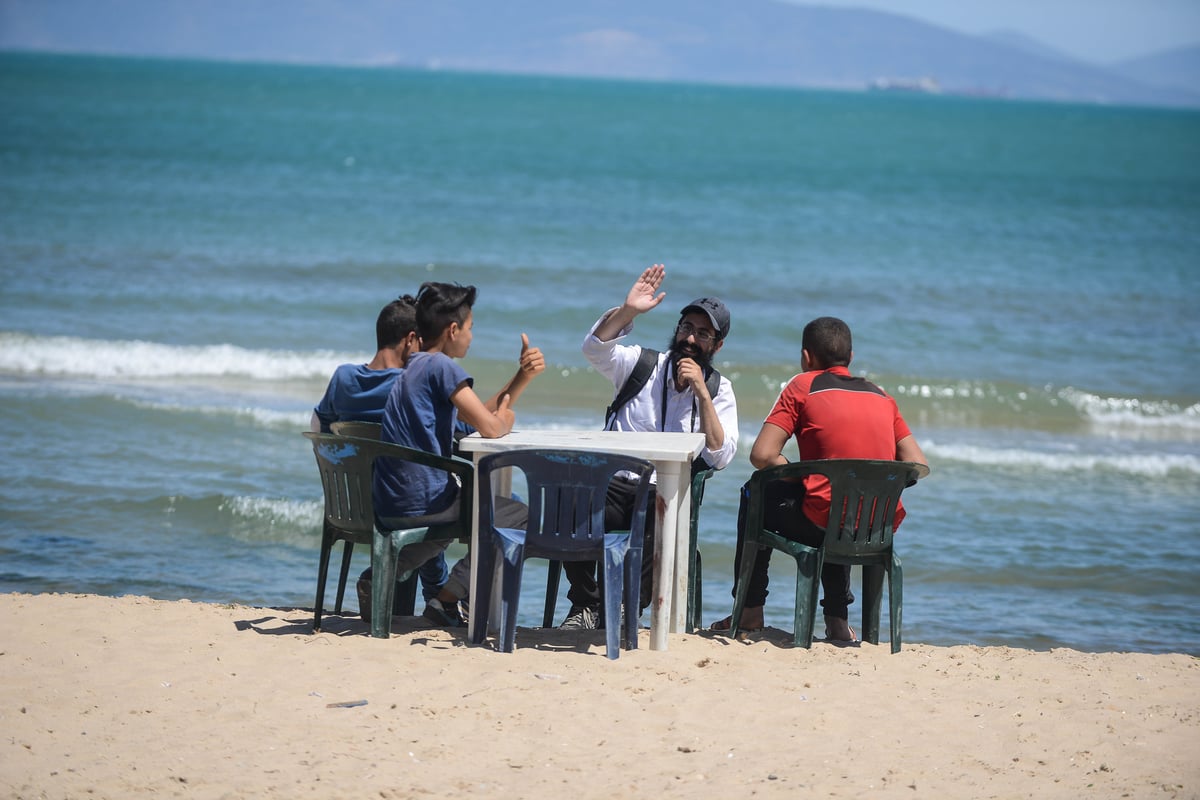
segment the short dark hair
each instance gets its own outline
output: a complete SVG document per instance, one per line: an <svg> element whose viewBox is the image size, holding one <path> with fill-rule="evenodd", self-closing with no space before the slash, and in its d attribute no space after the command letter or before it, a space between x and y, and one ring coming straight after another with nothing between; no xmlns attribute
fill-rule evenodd
<svg viewBox="0 0 1200 800"><path fill-rule="evenodd" d="M417 298L416 317L418 333L426 344L437 340L452 323L464 324L476 299L476 287L436 282L427 282L421 285Z"/></svg>
<svg viewBox="0 0 1200 800"><path fill-rule="evenodd" d="M816 361L818 366L825 368L840 366L848 366L852 357L852 338L849 326L842 320L832 317L821 317L811 321L805 326L802 336L802 348L808 351L810 358Z"/></svg>
<svg viewBox="0 0 1200 800"><path fill-rule="evenodd" d="M377 350L381 350L397 346L412 332L416 330L416 299L410 295L405 294L390 303L383 308L378 316L376 324Z"/></svg>

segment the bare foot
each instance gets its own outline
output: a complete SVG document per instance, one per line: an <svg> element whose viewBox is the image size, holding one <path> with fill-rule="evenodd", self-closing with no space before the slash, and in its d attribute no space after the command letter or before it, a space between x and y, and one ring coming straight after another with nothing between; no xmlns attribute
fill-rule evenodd
<svg viewBox="0 0 1200 800"><path fill-rule="evenodd" d="M754 632L761 631L764 626L764 619L763 606L757 607L747 607L743 609L739 626L739 632ZM709 630L718 631L727 631L731 629L732 618L731 615L712 624Z"/></svg>
<svg viewBox="0 0 1200 800"><path fill-rule="evenodd" d="M826 615L824 618L826 629L826 639L830 641L857 642L858 640L855 632L846 619Z"/></svg>

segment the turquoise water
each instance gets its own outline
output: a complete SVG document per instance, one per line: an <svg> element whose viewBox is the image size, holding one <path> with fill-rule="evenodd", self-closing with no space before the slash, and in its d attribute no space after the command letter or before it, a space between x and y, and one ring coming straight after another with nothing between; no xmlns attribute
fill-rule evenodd
<svg viewBox="0 0 1200 800"><path fill-rule="evenodd" d="M609 390L578 353L582 333L648 263L667 263L667 309L639 320L635 340L660 347L688 299L715 292L731 306L734 327L718 365L738 391L743 445L738 461L709 484L702 518L707 620L728 613L737 487L749 476L748 448L781 384L798 369L800 329L815 315L843 316L856 332L854 369L892 391L930 458L933 476L905 495L905 634L910 641L1200 653L1200 568L1200 325L1200 113L1161 110L400 71L0 54L0 440L9 456L0 467L0 591L90 591L277 605L311 605L319 530L319 484L303 429L334 365L371 356L374 317L384 302L430 278L478 285L475 346L465 364L485 391L509 376L525 331L552 364L517 407L521 427L598 426ZM768 605L769 622L790 629L790 573L780 560ZM524 622L540 619L533 578Z"/></svg>

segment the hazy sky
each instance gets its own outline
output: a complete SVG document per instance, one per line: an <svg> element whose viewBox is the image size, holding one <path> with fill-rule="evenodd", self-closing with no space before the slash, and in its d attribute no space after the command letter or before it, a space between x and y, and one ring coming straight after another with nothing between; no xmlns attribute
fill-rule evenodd
<svg viewBox="0 0 1200 800"><path fill-rule="evenodd" d="M976 34L1005 29L1023 33L1067 54L1096 63L1107 63L1185 45L1200 44L1200 0L794 0L802 4L868 8L911 16L961 32Z"/></svg>

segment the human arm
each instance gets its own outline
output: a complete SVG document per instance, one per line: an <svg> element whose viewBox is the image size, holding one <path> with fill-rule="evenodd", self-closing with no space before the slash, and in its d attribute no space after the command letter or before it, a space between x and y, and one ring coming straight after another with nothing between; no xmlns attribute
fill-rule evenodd
<svg viewBox="0 0 1200 800"><path fill-rule="evenodd" d="M736 400L731 383L722 376L715 397L710 394L708 386L698 365L690 359L682 359L676 368L694 394L699 431L705 434L705 444L701 456L708 465L716 469L723 469L731 463L737 451L739 431Z"/></svg>
<svg viewBox="0 0 1200 800"><path fill-rule="evenodd" d="M629 291L624 303L605 318L592 334L604 343L610 341L619 335L625 328L629 327L637 316L658 306L665 297L665 292L657 293L665 277L665 267L659 263L644 270Z"/></svg>
<svg viewBox="0 0 1200 800"><path fill-rule="evenodd" d="M788 463L788 459L782 455L782 450L791 436L790 432L770 422L765 422L754 442L750 455L750 462L757 470Z"/></svg>
<svg viewBox="0 0 1200 800"><path fill-rule="evenodd" d="M451 395L450 399L457 409L460 419L475 429L484 438L498 438L505 435L511 431L515 420L514 414L509 407L510 399L508 395L501 396L495 410L488 409L467 383L463 381Z"/></svg>
<svg viewBox="0 0 1200 800"><path fill-rule="evenodd" d="M900 461L917 463L927 465L927 460L921 448L915 439L911 434L897 442L896 449L896 460Z"/></svg>
<svg viewBox="0 0 1200 800"><path fill-rule="evenodd" d="M725 439L725 432L713 398L709 393L702 368L692 358L682 358L676 366L676 374L681 381L690 387L696 399L700 428L706 437L705 447L710 451L720 450Z"/></svg>
<svg viewBox="0 0 1200 800"><path fill-rule="evenodd" d="M533 379L545 370L545 360L540 348L530 346L529 339L526 334L522 332L521 337L522 342L518 370L506 385L483 405L489 410L494 412L499 406L500 401L507 395L509 405L514 404L520 395Z"/></svg>

